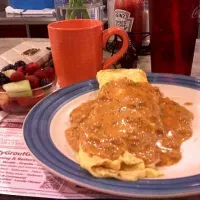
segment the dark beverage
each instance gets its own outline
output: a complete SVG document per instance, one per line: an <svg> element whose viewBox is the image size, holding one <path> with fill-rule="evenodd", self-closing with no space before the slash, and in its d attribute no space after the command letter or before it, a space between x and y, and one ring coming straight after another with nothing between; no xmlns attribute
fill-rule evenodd
<svg viewBox="0 0 200 200"><path fill-rule="evenodd" d="M199 4L199 0L149 0L150 12L150 24L151 40L152 54L151 56L152 72L165 73L172 73L177 74L190 75L192 67L195 45L198 33L197 17L194 12L198 9Z"/></svg>

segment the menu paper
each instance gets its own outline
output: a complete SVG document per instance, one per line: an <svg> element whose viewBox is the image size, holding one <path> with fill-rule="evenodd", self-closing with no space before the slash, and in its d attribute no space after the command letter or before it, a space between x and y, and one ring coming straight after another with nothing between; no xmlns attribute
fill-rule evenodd
<svg viewBox="0 0 200 200"><path fill-rule="evenodd" d="M64 180L59 177L55 176L42 167L31 155L23 139L23 133L22 128L25 115L12 115L14 114L6 115L2 110L0 113L0 180L0 194L5 194L25 196L34 197L41 197L63 199L101 199L103 198L110 199L115 197L108 195L89 190L70 183Z"/></svg>

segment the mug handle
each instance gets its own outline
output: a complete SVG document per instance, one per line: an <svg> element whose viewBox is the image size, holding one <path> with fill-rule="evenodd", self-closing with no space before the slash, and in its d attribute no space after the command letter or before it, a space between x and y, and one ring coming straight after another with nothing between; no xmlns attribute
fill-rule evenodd
<svg viewBox="0 0 200 200"><path fill-rule="evenodd" d="M128 34L122 29L117 27L113 27L108 29L104 31L103 32L103 46L105 49L108 40L111 36L116 35L120 36L123 42L121 49L114 55L103 62L103 69L107 69L108 68L123 56L123 54L127 51L129 44L129 39Z"/></svg>

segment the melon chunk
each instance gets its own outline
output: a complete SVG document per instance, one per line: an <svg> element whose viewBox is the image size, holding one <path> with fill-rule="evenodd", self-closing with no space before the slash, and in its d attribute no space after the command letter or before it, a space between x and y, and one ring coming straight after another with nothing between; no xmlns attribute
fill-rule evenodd
<svg viewBox="0 0 200 200"><path fill-rule="evenodd" d="M3 88L7 93L9 97L27 97L32 96L32 90L30 84L28 80L22 80L24 81L14 82L13 82L5 84L2 86Z"/></svg>
<svg viewBox="0 0 200 200"><path fill-rule="evenodd" d="M16 70L10 69L11 70L7 70L3 72L1 73L3 73L9 78L10 78L12 74L16 72Z"/></svg>

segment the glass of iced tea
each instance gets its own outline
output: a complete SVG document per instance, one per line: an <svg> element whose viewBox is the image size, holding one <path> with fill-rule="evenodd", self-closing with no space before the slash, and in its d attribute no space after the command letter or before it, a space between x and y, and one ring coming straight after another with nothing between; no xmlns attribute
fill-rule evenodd
<svg viewBox="0 0 200 200"><path fill-rule="evenodd" d="M198 23L199 0L149 0L150 12L150 21L151 43L152 52L151 57L152 72L165 73L181 74L186 75L190 75L192 67L195 45L198 34Z"/></svg>

